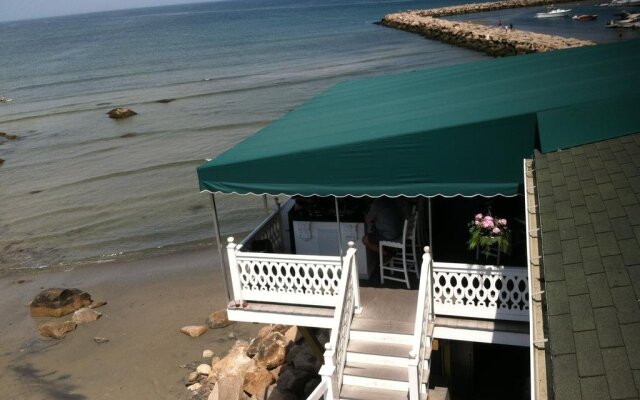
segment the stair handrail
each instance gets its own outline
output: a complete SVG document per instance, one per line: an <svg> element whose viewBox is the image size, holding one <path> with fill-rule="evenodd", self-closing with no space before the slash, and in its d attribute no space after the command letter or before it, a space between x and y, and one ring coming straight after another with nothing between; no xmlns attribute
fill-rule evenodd
<svg viewBox="0 0 640 400"><path fill-rule="evenodd" d="M414 332L410 354L408 369L409 387L409 398L413 400L419 400L421 392L427 382L423 382L423 373L425 365L426 352L431 345L432 339L429 334L429 325L433 319L433 306L432 275L433 261L429 246L425 246L421 270L417 305L415 319Z"/></svg>
<svg viewBox="0 0 640 400"><path fill-rule="evenodd" d="M327 387L324 395L326 399L338 400L340 391L346 358L346 352L353 315L360 307L358 280L355 243L351 241L347 243L349 247L344 258L338 300L332 324L331 333L329 342L325 344L324 363L319 372L323 380L327 380Z"/></svg>

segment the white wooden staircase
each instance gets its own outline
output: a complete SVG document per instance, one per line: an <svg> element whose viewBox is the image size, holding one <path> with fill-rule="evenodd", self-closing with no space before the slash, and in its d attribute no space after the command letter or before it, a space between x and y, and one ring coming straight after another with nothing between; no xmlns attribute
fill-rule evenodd
<svg viewBox="0 0 640 400"><path fill-rule="evenodd" d="M395 322L365 319L355 316L352 323L347 348L346 362L343 377L340 399L345 400L408 400L409 390L408 365L412 348L414 323ZM429 348L423 372L422 382L428 382L430 350ZM426 393L422 393L421 398L427 399Z"/></svg>

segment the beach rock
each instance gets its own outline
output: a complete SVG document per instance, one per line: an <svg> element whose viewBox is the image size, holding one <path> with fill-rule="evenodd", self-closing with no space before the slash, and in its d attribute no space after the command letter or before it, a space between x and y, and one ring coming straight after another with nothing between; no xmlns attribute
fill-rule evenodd
<svg viewBox="0 0 640 400"><path fill-rule="evenodd" d="M262 340L253 359L256 363L264 365L267 369L271 369L283 364L286 358L286 344L283 333L278 332L273 332Z"/></svg>
<svg viewBox="0 0 640 400"><path fill-rule="evenodd" d="M229 352L229 354L213 365L210 377L214 377L219 380L231 376L239 377L241 381L245 373L253 363L252 359L246 356L246 350L248 343L241 341L237 341Z"/></svg>
<svg viewBox="0 0 640 400"><path fill-rule="evenodd" d="M206 375L208 376L211 372L212 368L210 365L206 364L201 364L197 366L196 372L201 375Z"/></svg>
<svg viewBox="0 0 640 400"><path fill-rule="evenodd" d="M198 325L200 326L186 326L182 327L180 331L185 334L191 337L198 337L205 333L208 330L206 326L202 325Z"/></svg>
<svg viewBox="0 0 640 400"><path fill-rule="evenodd" d="M4 159L0 159L0 166L2 166L4 164L5 160Z"/></svg>
<svg viewBox="0 0 640 400"><path fill-rule="evenodd" d="M197 371L193 371L195 372L191 372L186 378L185 381L185 385L188 386L189 386L198 381L200 375Z"/></svg>
<svg viewBox="0 0 640 400"><path fill-rule="evenodd" d="M298 341L301 337L302 336L300 330L297 326L291 326L284 334L285 342L288 344L293 342L294 343Z"/></svg>
<svg viewBox="0 0 640 400"><path fill-rule="evenodd" d="M216 329L223 328L234 323L228 320L227 311L226 309L222 309L211 313L207 319L206 323L210 329Z"/></svg>
<svg viewBox="0 0 640 400"><path fill-rule="evenodd" d="M293 366L298 370L302 370L313 373L317 372L319 368L318 361L309 348L305 346L303 350L296 354L293 360Z"/></svg>
<svg viewBox="0 0 640 400"><path fill-rule="evenodd" d="M215 385L207 400L237 400L241 399L244 400L249 398L242 392L243 378L238 376L229 376L219 380Z"/></svg>
<svg viewBox="0 0 640 400"><path fill-rule="evenodd" d="M258 350L262 345L262 342L270 335L274 332L276 332L284 334L289 328L289 326L283 325L267 325L260 329L256 337L251 342L247 350L247 354L249 357L253 357L257 354Z"/></svg>
<svg viewBox="0 0 640 400"><path fill-rule="evenodd" d="M107 302L105 301L94 301L90 306L89 304L89 308L93 309L101 307L107 304Z"/></svg>
<svg viewBox="0 0 640 400"><path fill-rule="evenodd" d="M218 356L211 358L211 363L212 367L216 364L221 361L220 357L216 357Z"/></svg>
<svg viewBox="0 0 640 400"><path fill-rule="evenodd" d="M243 383L243 390L248 393L259 398L263 398L268 388L273 382L274 378L270 372L265 367L254 365L245 373Z"/></svg>
<svg viewBox="0 0 640 400"><path fill-rule="evenodd" d="M109 342L109 339L102 337L95 337L94 336L93 341L99 344L105 343Z"/></svg>
<svg viewBox="0 0 640 400"><path fill-rule="evenodd" d="M211 350L207 349L203 351L202 358L212 358L214 356L214 352Z"/></svg>
<svg viewBox="0 0 640 400"><path fill-rule="evenodd" d="M283 367L282 365L281 365L269 371L275 380L276 380L279 378L281 371Z"/></svg>
<svg viewBox="0 0 640 400"><path fill-rule="evenodd" d="M102 314L90 308L86 307L75 311L72 316L72 320L77 324L82 324L94 321L98 319Z"/></svg>
<svg viewBox="0 0 640 400"><path fill-rule="evenodd" d="M193 384L189 386L188 385L188 389L192 391L196 391L200 389L202 385L198 382L197 382Z"/></svg>
<svg viewBox="0 0 640 400"><path fill-rule="evenodd" d="M31 315L35 317L46 316L59 317L71 313L92 303L91 297L88 293L76 288L68 289L52 288L41 291L33 300L30 305Z"/></svg>
<svg viewBox="0 0 640 400"><path fill-rule="evenodd" d="M115 119L121 119L137 115L137 113L131 109L119 107L120 108L115 108L108 112L109 117Z"/></svg>
<svg viewBox="0 0 640 400"><path fill-rule="evenodd" d="M315 375L307 371L299 370L287 365L283 368L277 383L279 391L283 391L292 392L298 394L302 394L305 386L309 379Z"/></svg>
<svg viewBox="0 0 640 400"><path fill-rule="evenodd" d="M48 337L56 339L61 339L69 332L74 330L77 326L75 322L71 321L66 321L62 322L51 322L45 323L39 326L38 332L41 336Z"/></svg>
<svg viewBox="0 0 640 400"><path fill-rule="evenodd" d="M17 135L8 134L4 132L0 132L0 137L3 137L8 140L15 140L17 139Z"/></svg>

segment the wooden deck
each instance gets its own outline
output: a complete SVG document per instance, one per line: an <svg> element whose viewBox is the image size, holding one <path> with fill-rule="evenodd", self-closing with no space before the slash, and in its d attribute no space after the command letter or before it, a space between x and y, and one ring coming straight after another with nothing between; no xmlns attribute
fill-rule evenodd
<svg viewBox="0 0 640 400"><path fill-rule="evenodd" d="M396 334L413 335L414 329L418 290L365 287L360 288L362 312L354 318L351 329L391 333ZM527 322L492 320L469 318L458 318L440 315L435 318L434 338L528 346L529 326ZM237 321L297 325L331 329L334 313L334 308L287 305L251 302L244 309L228 308L229 319Z"/></svg>

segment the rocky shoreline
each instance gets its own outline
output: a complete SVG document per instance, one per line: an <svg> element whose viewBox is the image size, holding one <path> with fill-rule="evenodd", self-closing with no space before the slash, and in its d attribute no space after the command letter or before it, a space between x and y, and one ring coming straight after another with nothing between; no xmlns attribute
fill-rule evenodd
<svg viewBox="0 0 640 400"><path fill-rule="evenodd" d="M385 26L420 34L427 38L483 52L493 56L506 56L540 52L592 45L596 44L591 41L569 38L499 27L487 26L470 22L450 21L437 18L443 16L478 12L508 8L527 7L539 5L552 4L547 0L516 0L507 1L460 5L427 10L418 10L386 15L380 23Z"/></svg>

